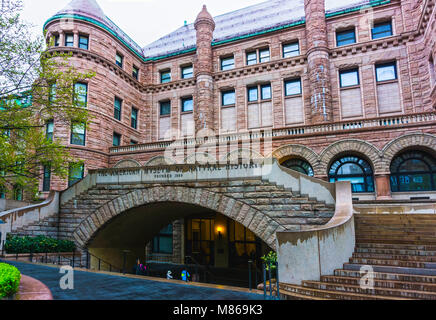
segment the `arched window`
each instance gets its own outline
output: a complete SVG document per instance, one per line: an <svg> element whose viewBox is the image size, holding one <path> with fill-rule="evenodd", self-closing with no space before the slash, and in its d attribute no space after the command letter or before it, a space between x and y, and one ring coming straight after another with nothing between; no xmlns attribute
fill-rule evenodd
<svg viewBox="0 0 436 320"><path fill-rule="evenodd" d="M291 159L284 161L281 165L292 170L305 174L309 176L314 176L314 172L313 169L310 164L306 161L299 159Z"/></svg>
<svg viewBox="0 0 436 320"><path fill-rule="evenodd" d="M436 161L433 157L426 153L421 151L410 151L401 154L393 159L390 169L391 173L391 192L412 191L427 191L436 190Z"/></svg>
<svg viewBox="0 0 436 320"><path fill-rule="evenodd" d="M329 180L333 183L337 181L350 181L352 186L352 192L356 193L363 192L374 192L374 186L373 171L371 167L368 162L358 157L352 156L347 156L341 158L334 162L330 168L329 175Z"/></svg>

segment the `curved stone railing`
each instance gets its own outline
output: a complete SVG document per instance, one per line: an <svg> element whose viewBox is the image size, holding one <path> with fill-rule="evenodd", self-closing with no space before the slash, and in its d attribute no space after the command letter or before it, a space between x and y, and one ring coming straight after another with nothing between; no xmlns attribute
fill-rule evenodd
<svg viewBox="0 0 436 320"><path fill-rule="evenodd" d="M24 226L40 221L45 218L57 215L59 211L59 198L60 200L59 192L52 191L47 199L43 202L39 204L29 206L11 210L0 213L0 220L4 221L0 225L0 229L1 235L0 242L6 238L6 234L14 231Z"/></svg>
<svg viewBox="0 0 436 320"><path fill-rule="evenodd" d="M311 226L302 226L300 231L295 231L277 232L277 241L279 269L279 280L284 283L300 285L303 280L310 280L319 281L322 275L332 275L335 269L342 268L352 255L355 245L355 237L352 198L352 194L350 182L345 181L335 183L335 187L336 209L333 218L325 225L317 227Z"/></svg>
<svg viewBox="0 0 436 320"><path fill-rule="evenodd" d="M62 205L73 199L94 186L95 186L97 177L96 173L92 170L90 170L88 174L81 180L74 184L70 187L62 192L61 196L60 197L60 205Z"/></svg>

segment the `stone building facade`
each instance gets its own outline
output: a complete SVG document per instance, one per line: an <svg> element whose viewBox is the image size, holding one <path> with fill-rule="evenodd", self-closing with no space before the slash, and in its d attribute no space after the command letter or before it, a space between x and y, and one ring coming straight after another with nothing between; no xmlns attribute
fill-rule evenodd
<svg viewBox="0 0 436 320"><path fill-rule="evenodd" d="M274 156L281 163L295 169L301 168L321 179L352 179L356 185L356 200L409 199L415 196L436 198L436 159L436 131L435 127L436 81L434 62L436 57L435 0L415 0L353 1L345 7L335 7L334 1L314 0L280 0L270 1L213 18L204 6L194 24L188 24L142 49L106 16L95 0L73 0L68 6L46 22L47 39L55 38L55 46L47 50L72 53L71 64L81 70L93 70L97 75L85 84L84 95L93 120L82 137L83 143L73 143L71 128L54 124L53 135L65 143L75 157L85 161L83 176L88 170L118 166L142 166L174 161L164 151L178 141L185 149L182 160L196 161L216 159L225 161L233 154L243 158L255 154L260 157ZM402 176L396 171L408 160L427 163L425 186L419 187L422 177L415 176L413 170ZM68 186L68 182L50 176L50 189L63 190ZM210 140L221 141L221 147L202 146ZM358 165L366 173L362 175L345 167ZM245 143L255 136L260 137L258 147ZM415 185L406 179L416 179ZM262 145L268 139L269 146Z"/></svg>

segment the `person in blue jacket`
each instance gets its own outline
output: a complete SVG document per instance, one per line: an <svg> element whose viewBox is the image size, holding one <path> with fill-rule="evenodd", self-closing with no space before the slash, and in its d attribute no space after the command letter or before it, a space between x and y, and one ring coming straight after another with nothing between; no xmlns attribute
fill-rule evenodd
<svg viewBox="0 0 436 320"><path fill-rule="evenodd" d="M187 270L183 270L181 274L181 279L184 281L188 282L189 281L188 277L189 279L190 275L188 271Z"/></svg>

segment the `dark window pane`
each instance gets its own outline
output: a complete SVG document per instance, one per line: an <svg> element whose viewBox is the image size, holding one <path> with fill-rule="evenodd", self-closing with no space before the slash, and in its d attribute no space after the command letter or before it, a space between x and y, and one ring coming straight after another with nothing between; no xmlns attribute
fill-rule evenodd
<svg viewBox="0 0 436 320"><path fill-rule="evenodd" d="M85 83L76 83L74 88L75 92L75 96L74 98L77 106L86 108L87 104L87 84Z"/></svg>
<svg viewBox="0 0 436 320"><path fill-rule="evenodd" d="M235 92L233 89L232 91L222 92L222 105L225 106L230 105L234 105L235 103Z"/></svg>
<svg viewBox="0 0 436 320"><path fill-rule="evenodd" d="M71 129L71 144L84 146L85 144L85 140L86 128L84 123L73 123Z"/></svg>
<svg viewBox="0 0 436 320"><path fill-rule="evenodd" d="M171 111L171 103L170 101L166 101L164 102L160 102L160 114L161 116L166 115L170 115Z"/></svg>
<svg viewBox="0 0 436 320"><path fill-rule="evenodd" d="M343 87L359 85L359 76L357 68L352 70L342 71L340 73L340 86Z"/></svg>
<svg viewBox="0 0 436 320"><path fill-rule="evenodd" d="M139 69L137 67L133 66L132 75L137 81L139 77Z"/></svg>
<svg viewBox="0 0 436 320"><path fill-rule="evenodd" d="M360 158L353 156L347 156L341 158L333 163L329 171L329 178L330 182L341 181L350 181L351 183L352 191L356 193L363 192L374 192L373 171L371 167L368 162Z"/></svg>
<svg viewBox="0 0 436 320"><path fill-rule="evenodd" d="M386 22L375 24L373 29L372 30L372 37L373 39L377 39L390 36L392 35L392 24L389 20L389 22Z"/></svg>
<svg viewBox="0 0 436 320"><path fill-rule="evenodd" d="M54 40L54 44L57 48L60 44L60 39L59 35L56 35Z"/></svg>
<svg viewBox="0 0 436 320"><path fill-rule="evenodd" d="M46 136L47 140L52 141L53 141L54 124L54 120L48 120L46 124Z"/></svg>
<svg viewBox="0 0 436 320"><path fill-rule="evenodd" d="M79 36L79 48L83 49L88 50L89 40L90 39L86 36Z"/></svg>
<svg viewBox="0 0 436 320"><path fill-rule="evenodd" d="M161 83L167 83L171 81L171 72L169 71L164 71L160 73L161 77Z"/></svg>
<svg viewBox="0 0 436 320"><path fill-rule="evenodd" d="M136 108L132 108L131 120L131 124L132 128L137 129L137 125L138 111Z"/></svg>
<svg viewBox="0 0 436 320"><path fill-rule="evenodd" d="M396 65L395 63L388 63L390 64L376 65L376 74L377 82L391 80L396 80L397 78Z"/></svg>
<svg viewBox="0 0 436 320"><path fill-rule="evenodd" d="M115 98L114 107L114 118L121 121L122 102L122 100L118 98Z"/></svg>
<svg viewBox="0 0 436 320"><path fill-rule="evenodd" d="M66 34L65 37L65 46L69 47L73 47L74 45L74 34Z"/></svg>
<svg viewBox="0 0 436 320"><path fill-rule="evenodd" d="M234 68L234 57L229 57L227 58L222 58L221 61L221 70L226 71L224 70L229 70Z"/></svg>
<svg viewBox="0 0 436 320"><path fill-rule="evenodd" d="M355 35L355 31L353 28L352 30L348 30L339 32L336 33L337 42L337 46L341 46L355 43L356 41Z"/></svg>
<svg viewBox="0 0 436 320"><path fill-rule="evenodd" d="M183 99L182 100L182 112L194 111L193 110L193 99L191 98L185 98Z"/></svg>
<svg viewBox="0 0 436 320"><path fill-rule="evenodd" d="M120 146L121 144L121 135L117 133L114 133L113 136L113 146Z"/></svg>
<svg viewBox="0 0 436 320"><path fill-rule="evenodd" d="M258 88L257 86L255 87L248 88L248 101L250 102L254 101L258 101Z"/></svg>
<svg viewBox="0 0 436 320"><path fill-rule="evenodd" d="M269 49L264 49L259 51L259 61L260 63L269 62L270 60L270 53Z"/></svg>
<svg viewBox="0 0 436 320"><path fill-rule="evenodd" d="M122 68L123 66L123 56L121 56L121 55L117 53L116 56L116 65L117 65Z"/></svg>
<svg viewBox="0 0 436 320"><path fill-rule="evenodd" d="M302 93L301 88L301 80L299 79L295 80L285 81L285 95L288 96L292 95L301 94Z"/></svg>
<svg viewBox="0 0 436 320"><path fill-rule="evenodd" d="M313 169L308 162L303 160L297 159L291 159L282 163L281 165L295 171L305 174L309 176L314 176L314 172Z"/></svg>
<svg viewBox="0 0 436 320"><path fill-rule="evenodd" d="M47 165L43 167L44 174L43 177L43 192L47 192L50 191L51 173L51 166L49 165Z"/></svg>
<svg viewBox="0 0 436 320"><path fill-rule="evenodd" d="M261 86L261 99L263 100L267 100L272 98L271 87L271 85L265 85Z"/></svg>
<svg viewBox="0 0 436 320"><path fill-rule="evenodd" d="M252 65L257 63L257 55L256 51L252 52L247 53L247 65Z"/></svg>
<svg viewBox="0 0 436 320"><path fill-rule="evenodd" d="M75 183L83 179L84 175L84 166L83 164L79 165L75 165L71 164L69 168L69 180L68 178L69 184L68 182L69 187L71 186Z"/></svg>
<svg viewBox="0 0 436 320"><path fill-rule="evenodd" d="M182 79L192 78L193 76L193 66L189 66L187 67L183 67L182 70Z"/></svg>
<svg viewBox="0 0 436 320"><path fill-rule="evenodd" d="M293 43L283 45L283 57L285 58L292 57L300 55L299 48L299 43L297 42Z"/></svg>

